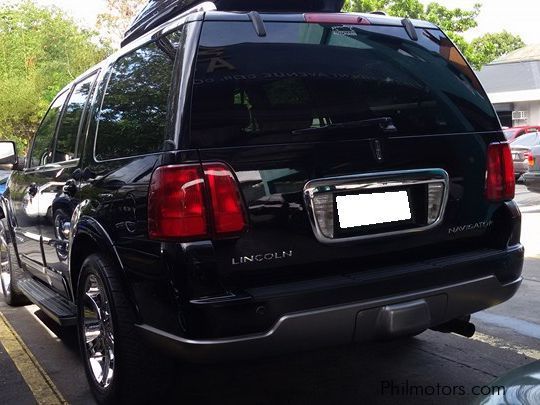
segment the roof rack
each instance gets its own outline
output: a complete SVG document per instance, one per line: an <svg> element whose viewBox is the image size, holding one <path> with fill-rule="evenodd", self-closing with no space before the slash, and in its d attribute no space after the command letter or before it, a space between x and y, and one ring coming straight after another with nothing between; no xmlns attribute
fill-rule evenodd
<svg viewBox="0 0 540 405"><path fill-rule="evenodd" d="M126 32L121 45L124 46L170 19L182 15L187 15L198 12L219 10L222 11L247 11L270 12L337 12L341 11L345 0L214 0L213 2L201 0L150 0L134 20Z"/></svg>
<svg viewBox="0 0 540 405"><path fill-rule="evenodd" d="M214 3L209 1L193 0L150 0L147 5L143 8L135 18L125 33L121 45L123 47L132 42L141 36L165 22L173 17L192 14L197 12L206 11L213 11L217 9Z"/></svg>

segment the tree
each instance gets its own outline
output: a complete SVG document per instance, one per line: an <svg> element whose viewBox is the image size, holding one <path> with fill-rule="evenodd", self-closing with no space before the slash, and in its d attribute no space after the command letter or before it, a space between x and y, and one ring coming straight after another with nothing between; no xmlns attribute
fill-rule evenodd
<svg viewBox="0 0 540 405"><path fill-rule="evenodd" d="M521 38L506 31L503 31L499 33L488 33L471 41L471 46L472 50L469 56L469 60L473 66L480 68L496 59L500 56L509 53L526 45Z"/></svg>
<svg viewBox="0 0 540 405"><path fill-rule="evenodd" d="M19 151L25 150L31 137L49 104L60 89L87 69L101 60L111 51L96 40L96 33L79 28L72 19L68 18L59 9L38 7L30 0L17 4L0 7L0 139L11 139L17 142Z"/></svg>
<svg viewBox="0 0 540 405"><path fill-rule="evenodd" d="M120 43L124 35L130 24L143 6L147 3L147 0L107 0L106 5L107 12L102 13L98 15L97 24L99 29L106 33L107 37L116 45Z"/></svg>
<svg viewBox="0 0 540 405"><path fill-rule="evenodd" d="M470 10L466 10L458 8L450 9L438 3L433 2L425 6L418 0L346 0L344 11L368 12L375 11L384 11L390 15L427 20L437 25L452 39L474 68L478 69L505 53L509 52L524 46L522 39L505 31L498 33L487 34L468 43L462 34L466 31L477 26L476 20L481 10L481 4L474 4Z"/></svg>

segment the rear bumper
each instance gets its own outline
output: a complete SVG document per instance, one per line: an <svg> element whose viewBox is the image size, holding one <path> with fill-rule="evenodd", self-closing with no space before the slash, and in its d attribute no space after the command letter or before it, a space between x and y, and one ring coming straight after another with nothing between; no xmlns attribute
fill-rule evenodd
<svg viewBox="0 0 540 405"><path fill-rule="evenodd" d="M512 280L503 282L494 274L464 281L416 291L373 299L362 300L352 303L289 313L284 314L267 332L240 336L211 339L191 339L175 335L144 324L137 326L143 337L151 343L182 359L194 362L211 362L231 359L250 358L301 350L395 337L422 331L461 316L471 314L509 300L517 292L522 280L519 275ZM514 274L520 274L523 261L523 248L519 245L506 253L514 260L501 261L501 265L507 266L511 263L520 269L513 269ZM474 263L479 266L490 266L490 260ZM455 263L444 267L444 271L452 272Z"/></svg>
<svg viewBox="0 0 540 405"><path fill-rule="evenodd" d="M528 165L528 161L526 160L522 161L513 161L514 171L516 175L516 176L521 175L525 173L529 170Z"/></svg>
<svg viewBox="0 0 540 405"><path fill-rule="evenodd" d="M523 175L523 181L529 191L538 192L540 192L540 172L528 172Z"/></svg>

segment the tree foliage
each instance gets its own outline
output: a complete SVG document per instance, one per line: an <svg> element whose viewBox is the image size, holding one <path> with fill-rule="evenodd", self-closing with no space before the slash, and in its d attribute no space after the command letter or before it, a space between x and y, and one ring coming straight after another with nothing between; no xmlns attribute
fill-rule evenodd
<svg viewBox="0 0 540 405"><path fill-rule="evenodd" d="M470 44L472 49L474 50L469 57L471 63L475 66L483 66L491 62L500 56L525 46L525 44L521 38L506 31L501 31L503 32L493 34L489 33L477 38L473 39Z"/></svg>
<svg viewBox="0 0 540 405"><path fill-rule="evenodd" d="M115 44L119 44L131 22L142 8L147 2L147 0L106 0L106 11L98 15L97 24L98 28L103 31L108 38Z"/></svg>
<svg viewBox="0 0 540 405"><path fill-rule="evenodd" d="M59 90L91 66L106 57L110 50L96 40L96 33L79 28L74 21L62 13L59 9L38 7L30 0L26 0L18 4L0 7L0 139L16 140L20 151L25 150L31 137L48 106Z"/></svg>
<svg viewBox="0 0 540 405"><path fill-rule="evenodd" d="M97 33L81 28L57 8L45 8L35 5L32 0L21 0L12 5L0 5L0 139L15 139L20 149L26 149L29 140L52 99L62 87L88 68L103 59L110 51L109 47L97 39ZM466 41L462 34L469 29L476 27L476 20L481 8L479 4L474 4L470 10L450 9L438 3L431 3L425 6L418 0L347 0L344 10L365 12L381 10L391 15L429 20L441 27L459 47L476 69L504 54L524 45L522 39L507 32L487 34L470 42ZM129 24L147 0L107 0L107 12L98 16L98 23L103 35L118 41L123 35Z"/></svg>
<svg viewBox="0 0 540 405"><path fill-rule="evenodd" d="M451 9L441 4L433 2L426 6L418 0L346 0L344 11L368 12L375 11L384 11L390 15L395 16L427 20L439 26L454 42L467 58L474 68L478 69L504 54L524 46L522 39L518 36L505 32L487 34L470 42L466 40L462 34L466 31L477 26L476 20L481 10L481 4L476 3L468 10L459 8Z"/></svg>

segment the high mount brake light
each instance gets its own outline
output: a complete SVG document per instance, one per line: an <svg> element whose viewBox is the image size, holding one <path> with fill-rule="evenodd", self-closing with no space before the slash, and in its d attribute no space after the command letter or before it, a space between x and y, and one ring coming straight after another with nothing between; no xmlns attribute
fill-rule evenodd
<svg viewBox="0 0 540 405"><path fill-rule="evenodd" d="M493 143L488 146L487 155L487 165L485 191L485 196L489 201L494 202L508 201L513 199L515 194L515 178L511 153L508 143Z"/></svg>
<svg viewBox="0 0 540 405"><path fill-rule="evenodd" d="M332 24L355 25L371 25L370 21L366 18L361 16L349 14L339 13L305 13L304 16L304 20L308 23Z"/></svg>
<svg viewBox="0 0 540 405"><path fill-rule="evenodd" d="M213 237L219 238L234 236L243 232L247 225L244 207L239 189L235 178L230 168L222 163L206 163L202 164L165 166L157 168L153 174L150 185L148 201L148 225L150 238L160 240L175 240L198 239Z"/></svg>

